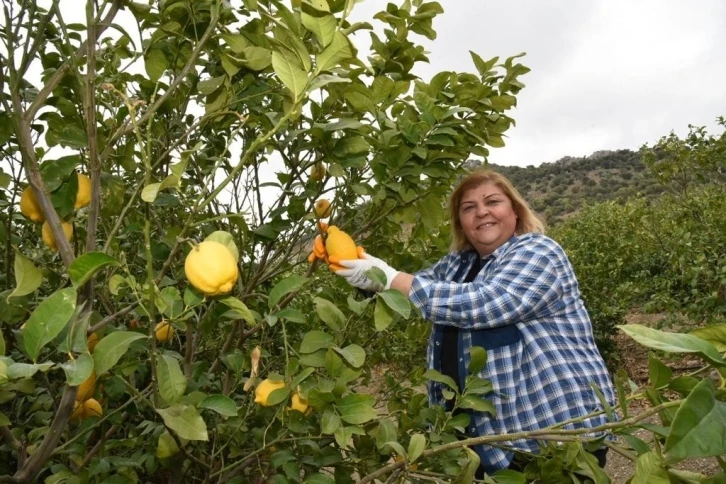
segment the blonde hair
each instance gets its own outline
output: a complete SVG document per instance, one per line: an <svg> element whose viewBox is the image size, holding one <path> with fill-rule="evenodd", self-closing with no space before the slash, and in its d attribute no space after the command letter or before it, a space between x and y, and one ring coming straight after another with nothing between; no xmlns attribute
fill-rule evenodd
<svg viewBox="0 0 726 484"><path fill-rule="evenodd" d="M531 232L544 233L545 229L544 225L521 195L506 177L489 169L480 169L470 173L461 180L450 197L449 204L450 217L452 229L452 241L451 250L458 251L472 249L473 247L464 233L459 216L459 206L464 194L469 190L474 189L485 183L492 183L502 190L512 204L514 212L517 216L517 222L515 234L520 235Z"/></svg>

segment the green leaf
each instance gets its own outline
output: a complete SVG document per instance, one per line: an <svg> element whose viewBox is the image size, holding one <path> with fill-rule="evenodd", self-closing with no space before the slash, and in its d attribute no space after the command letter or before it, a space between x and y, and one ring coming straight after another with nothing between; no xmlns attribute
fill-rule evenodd
<svg viewBox="0 0 726 484"><path fill-rule="evenodd" d="M41 175L45 184L45 188L50 192L54 192L68 179L80 162L80 156L76 155L70 155L54 160L47 160L40 166Z"/></svg>
<svg viewBox="0 0 726 484"><path fill-rule="evenodd" d="M323 322L324 322L332 329L338 333L345 324L345 317L341 310L336 305L330 301L316 296L313 300L317 314Z"/></svg>
<svg viewBox="0 0 726 484"><path fill-rule="evenodd" d="M442 383L446 385L451 389L458 393L458 386L456 382L450 376L444 375L436 370L430 369L424 373L423 377L436 382Z"/></svg>
<svg viewBox="0 0 726 484"><path fill-rule="evenodd" d="M485 349L479 346L475 346L471 348L470 355L470 361L468 371L470 374L475 375L482 371L485 368L487 360L487 353Z"/></svg>
<svg viewBox="0 0 726 484"><path fill-rule="evenodd" d="M377 448L380 450L390 441L395 441L397 437L397 433L396 426L390 418L382 418L379 422L374 434L376 441Z"/></svg>
<svg viewBox="0 0 726 484"><path fill-rule="evenodd" d="M179 363L177 359L167 355L162 355L157 360L157 372L159 393L162 398L169 404L177 403L184 394L186 390L187 382L181 370Z"/></svg>
<svg viewBox="0 0 726 484"><path fill-rule="evenodd" d="M271 406L276 405L282 402L287 399L290 395L290 389L287 385L285 387L277 389L271 392L268 398L267 404Z"/></svg>
<svg viewBox="0 0 726 484"><path fill-rule="evenodd" d="M221 297L215 298L217 301L225 305L233 310L250 326L254 326L256 322L254 315L244 303L238 299L232 296L225 296Z"/></svg>
<svg viewBox="0 0 726 484"><path fill-rule="evenodd" d="M342 420L351 424L361 424L369 421L377 417L377 412L373 407L374 399L371 395L351 394L342 398L336 405L337 410L340 415Z"/></svg>
<svg viewBox="0 0 726 484"><path fill-rule="evenodd" d="M374 311L374 319L375 329L380 332L381 332L388 328L391 324L393 322L394 316L393 310L381 299L377 299Z"/></svg>
<svg viewBox="0 0 726 484"><path fill-rule="evenodd" d="M175 432L180 437L189 440L193 440L208 441L208 436L206 424L195 408L191 406L177 404L168 408L156 410L164 421L165 425Z"/></svg>
<svg viewBox="0 0 726 484"><path fill-rule="evenodd" d="M94 365L93 359L89 353L82 353L79 357L66 363L59 365L65 372L67 384L70 386L78 386L88 378L93 371Z"/></svg>
<svg viewBox="0 0 726 484"><path fill-rule="evenodd" d="M237 408L233 400L225 395L218 394L214 394L208 396L198 404L198 408L204 408L212 410L225 417L232 417L237 416Z"/></svg>
<svg viewBox="0 0 726 484"><path fill-rule="evenodd" d="M235 262L239 260L239 252L236 244L233 237L229 232L225 231L214 231L203 240L208 241L214 241L226 246L235 258Z"/></svg>
<svg viewBox="0 0 726 484"><path fill-rule="evenodd" d="M244 49L244 61L249 68L255 71L260 71L266 69L271 63L272 58L270 50L259 46L249 46Z"/></svg>
<svg viewBox="0 0 726 484"><path fill-rule="evenodd" d="M245 36L241 34L223 34L222 37L231 50L236 53L241 53L249 44Z"/></svg>
<svg viewBox="0 0 726 484"><path fill-rule="evenodd" d="M156 453L156 457L162 459L170 457L178 453L180 450L175 440L171 434L165 429L159 436Z"/></svg>
<svg viewBox="0 0 726 484"><path fill-rule="evenodd" d="M42 272L36 268L32 261L24 256L17 248L15 252L14 268L16 285L15 289L7 296L6 300L9 301L11 297L21 297L32 293L42 284Z"/></svg>
<svg viewBox="0 0 726 484"><path fill-rule="evenodd" d="M696 336L707 341L713 345L718 351L722 353L726 352L726 323L719 324L715 324L693 330L687 333Z"/></svg>
<svg viewBox="0 0 726 484"><path fill-rule="evenodd" d="M291 275L278 283L273 287L269 294L268 303L268 307L273 308L285 295L298 290L307 282L308 278L298 275Z"/></svg>
<svg viewBox="0 0 726 484"><path fill-rule="evenodd" d="M71 264L69 268L69 275L74 286L79 287L92 278L95 273L104 268L110 266L119 266L120 262L116 259L102 252L95 251L88 252L76 258Z"/></svg>
<svg viewBox="0 0 726 484"><path fill-rule="evenodd" d="M687 458L716 456L726 454L726 403L716 399L712 382L708 380L702 380L691 393L677 411L664 447L668 462L673 464Z"/></svg>
<svg viewBox="0 0 726 484"><path fill-rule="evenodd" d="M672 376L672 370L660 360L650 351L648 355L649 371L649 375L650 381L654 388L661 388L667 386Z"/></svg>
<svg viewBox="0 0 726 484"><path fill-rule="evenodd" d="M148 203L153 203L156 199L161 188L161 183L150 183L143 188L141 194L141 199Z"/></svg>
<svg viewBox="0 0 726 484"><path fill-rule="evenodd" d="M70 320L76 308L76 289L71 287L56 291L37 306L29 318L23 331L24 345L26 351L32 360L36 361L43 347L53 340L65 327Z"/></svg>
<svg viewBox="0 0 726 484"><path fill-rule="evenodd" d="M336 18L332 15L328 14L320 15L312 15L303 10L301 16L301 20L304 27L308 30L313 33L318 41L323 47L327 47L331 43L334 38L337 25Z"/></svg>
<svg viewBox="0 0 726 484"><path fill-rule="evenodd" d="M332 434L337 431L341 424L341 420L339 416L331 409L324 410L321 420L321 432L324 434Z"/></svg>
<svg viewBox="0 0 726 484"><path fill-rule="evenodd" d="M6 351L6 347L3 334L0 331L0 356L4 356Z"/></svg>
<svg viewBox="0 0 726 484"><path fill-rule="evenodd" d="M334 344L335 340L333 336L321 331L314 330L307 333L304 336L300 346L300 352L306 354L315 352L321 349L331 348Z"/></svg>
<svg viewBox="0 0 726 484"><path fill-rule="evenodd" d="M56 364L49 362L38 364L14 363L7 367L7 377L12 380L15 380L29 378L39 371L45 372L52 368Z"/></svg>
<svg viewBox="0 0 726 484"><path fill-rule="evenodd" d="M12 423L6 415L1 412L0 413L0 426L8 426L12 424Z"/></svg>
<svg viewBox="0 0 726 484"><path fill-rule="evenodd" d="M352 344L344 348L334 347L333 346L333 350L337 352L341 356L354 368L360 368L364 364L366 355L365 350L357 344Z"/></svg>
<svg viewBox="0 0 726 484"><path fill-rule="evenodd" d="M337 31L332 41L321 53L316 56L316 62L317 66L316 73L329 70L337 66L341 61L352 58L354 55L354 51L348 38L342 32Z"/></svg>
<svg viewBox="0 0 726 484"><path fill-rule="evenodd" d="M308 79L306 72L303 70L294 54L286 50L282 52L276 51L272 53L272 65L275 72L282 82L292 93L293 100L298 100L303 92L304 94Z"/></svg>
<svg viewBox="0 0 726 484"><path fill-rule="evenodd" d="M696 336L689 334L671 333L665 332L639 325L632 324L628 325L618 325L617 327L641 344L647 347L673 353L697 353L712 363L719 366L726 366L726 362L715 347L706 341Z"/></svg>
<svg viewBox="0 0 726 484"><path fill-rule="evenodd" d="M306 477L305 484L335 484L335 480L327 474L321 473L314 473Z"/></svg>
<svg viewBox="0 0 726 484"><path fill-rule="evenodd" d="M130 331L115 331L102 338L95 347L93 355L95 370L98 378L113 367L127 351L131 343L138 340L147 338L147 335L141 333Z"/></svg>
<svg viewBox="0 0 726 484"><path fill-rule="evenodd" d="M152 47L152 48L148 50L144 56L145 70L151 81L155 82L159 80L168 67L168 63L166 57L161 49Z"/></svg>
<svg viewBox="0 0 726 484"><path fill-rule="evenodd" d="M275 313L274 312L274 316L280 319L284 319L296 323L300 323L302 324L307 322L307 319L304 314L300 310L293 308L288 307L281 310Z"/></svg>
<svg viewBox="0 0 726 484"><path fill-rule="evenodd" d="M344 78L338 76L325 74L320 74L312 79L308 86L307 91L311 92L315 90L326 86L332 83L349 83L352 81L350 79Z"/></svg>
<svg viewBox="0 0 726 484"><path fill-rule="evenodd" d="M426 447L426 437L422 434L414 434L411 438L408 448L408 458L410 463L415 462L421 454L422 454Z"/></svg>
<svg viewBox="0 0 726 484"><path fill-rule="evenodd" d="M493 404L489 401L481 398L475 395L464 395L461 399L459 403L459 408L464 409L471 409L475 410L479 412L487 412L494 416L496 415L496 410Z"/></svg>
<svg viewBox="0 0 726 484"><path fill-rule="evenodd" d="M407 297L403 295L399 290L390 289L377 293L391 309L399 314L405 319L410 317L411 311L411 305Z"/></svg>
<svg viewBox="0 0 726 484"><path fill-rule="evenodd" d="M475 475L480 465L480 458L477 453L468 447L464 447L468 460L466 464L462 470L452 482L452 484L468 484L474 482Z"/></svg>
<svg viewBox="0 0 726 484"><path fill-rule="evenodd" d="M671 484L661 456L654 451L650 451L637 457L635 472L630 484Z"/></svg>

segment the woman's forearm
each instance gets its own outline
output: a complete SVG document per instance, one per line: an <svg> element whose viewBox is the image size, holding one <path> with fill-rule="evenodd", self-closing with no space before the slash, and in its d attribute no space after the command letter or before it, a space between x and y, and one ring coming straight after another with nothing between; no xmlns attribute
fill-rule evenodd
<svg viewBox="0 0 726 484"><path fill-rule="evenodd" d="M414 277L413 275L403 272L399 272L396 276L391 283L391 288L397 290L401 292L408 298L410 292Z"/></svg>

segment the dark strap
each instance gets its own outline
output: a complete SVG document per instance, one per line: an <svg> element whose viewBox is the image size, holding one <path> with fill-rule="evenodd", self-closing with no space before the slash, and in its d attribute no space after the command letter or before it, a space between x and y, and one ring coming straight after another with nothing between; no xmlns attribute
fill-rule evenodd
<svg viewBox="0 0 726 484"><path fill-rule="evenodd" d="M459 330L456 326L442 325L442 331L441 370L442 374L449 376L458 384L459 380L459 376L458 351L458 342ZM477 256L471 268L462 283L471 282L477 275L481 269L482 265L481 258ZM464 264L456 274L454 281L458 280L465 266Z"/></svg>

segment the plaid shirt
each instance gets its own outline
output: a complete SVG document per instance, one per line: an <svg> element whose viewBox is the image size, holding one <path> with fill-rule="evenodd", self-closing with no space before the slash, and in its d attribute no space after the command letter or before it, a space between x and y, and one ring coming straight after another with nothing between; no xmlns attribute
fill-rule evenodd
<svg viewBox="0 0 726 484"><path fill-rule="evenodd" d="M485 265L471 283L460 283L478 255L473 250L448 254L431 267L415 274L409 298L426 319L434 323L427 353L428 367L441 371L442 325L459 327L458 335L460 388L467 373L472 346L481 346L487 350L487 366L478 376L492 382L494 391L484 396L496 409L496 416L474 411L468 430L470 437L493 435L540 429L603 409L590 383L597 386L612 406L615 400L613 386L603 360L595 344L588 314L580 297L579 287L569 260L561 247L553 240L541 234L529 233L513 237L481 262ZM475 448L481 458L481 465L489 472L508 467L514 455L510 450L481 445ZM539 450L536 440L524 439L500 443L511 448L534 453ZM429 381L429 399L432 404L443 405L442 384ZM607 416L601 415L562 428L588 428L607 423Z"/></svg>

